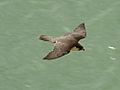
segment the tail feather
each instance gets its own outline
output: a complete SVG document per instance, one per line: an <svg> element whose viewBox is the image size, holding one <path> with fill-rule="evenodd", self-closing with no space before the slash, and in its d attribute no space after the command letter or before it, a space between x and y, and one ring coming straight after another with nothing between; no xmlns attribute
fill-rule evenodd
<svg viewBox="0 0 120 90"><path fill-rule="evenodd" d="M42 35L38 38L41 40L46 41L50 41L50 37L46 35Z"/></svg>

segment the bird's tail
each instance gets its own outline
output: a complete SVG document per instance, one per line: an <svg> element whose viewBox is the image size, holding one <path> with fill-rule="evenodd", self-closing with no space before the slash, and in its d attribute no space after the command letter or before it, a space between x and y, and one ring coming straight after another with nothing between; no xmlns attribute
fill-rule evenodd
<svg viewBox="0 0 120 90"><path fill-rule="evenodd" d="M52 39L53 37L45 35L41 35L39 38L39 39L44 41L48 41L52 42Z"/></svg>
<svg viewBox="0 0 120 90"><path fill-rule="evenodd" d="M46 35L42 35L38 38L41 40L45 41L49 41L51 39Z"/></svg>

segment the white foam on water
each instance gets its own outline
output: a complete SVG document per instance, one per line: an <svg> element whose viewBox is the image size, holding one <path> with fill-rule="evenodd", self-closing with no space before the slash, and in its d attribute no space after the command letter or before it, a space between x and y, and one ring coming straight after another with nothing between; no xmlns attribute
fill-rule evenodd
<svg viewBox="0 0 120 90"><path fill-rule="evenodd" d="M113 50L117 49L116 48L112 46L108 46L109 49Z"/></svg>
<svg viewBox="0 0 120 90"><path fill-rule="evenodd" d="M110 57L111 60L116 60L116 58L114 57Z"/></svg>
<svg viewBox="0 0 120 90"><path fill-rule="evenodd" d="M27 84L25 84L25 87L30 88L31 86Z"/></svg>

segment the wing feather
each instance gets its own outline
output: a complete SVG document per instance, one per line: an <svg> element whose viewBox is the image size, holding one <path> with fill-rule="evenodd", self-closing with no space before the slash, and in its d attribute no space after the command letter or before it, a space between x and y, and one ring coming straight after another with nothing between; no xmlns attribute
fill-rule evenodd
<svg viewBox="0 0 120 90"><path fill-rule="evenodd" d="M79 26L74 29L75 32L83 30L85 30L85 24L83 23L82 22Z"/></svg>
<svg viewBox="0 0 120 90"><path fill-rule="evenodd" d="M53 50L54 51L52 51L47 54L48 55L43 58L44 59L45 59L49 60L58 58L65 55L69 53L70 50L66 48L68 48L68 46L67 45L59 43L60 44L56 44L56 45Z"/></svg>
<svg viewBox="0 0 120 90"><path fill-rule="evenodd" d="M74 29L74 32L78 34L79 34L79 35L81 39L86 37L86 31L85 24L83 23L81 23L78 27Z"/></svg>

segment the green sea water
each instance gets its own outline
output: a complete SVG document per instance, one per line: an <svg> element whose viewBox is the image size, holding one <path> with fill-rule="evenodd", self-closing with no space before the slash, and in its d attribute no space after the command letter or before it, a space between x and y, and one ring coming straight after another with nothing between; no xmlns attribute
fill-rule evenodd
<svg viewBox="0 0 120 90"><path fill-rule="evenodd" d="M120 88L120 29L120 0L0 0L0 90L119 90ZM50 51L54 47L49 43L41 41L38 39L41 34L45 34L49 35L58 36L62 35L67 32L71 32L76 26L83 22L86 24L87 33L87 37L85 39L81 40L81 44L85 47L86 51L75 52L71 52L70 54L55 60L49 61L45 61L41 59Z"/></svg>

